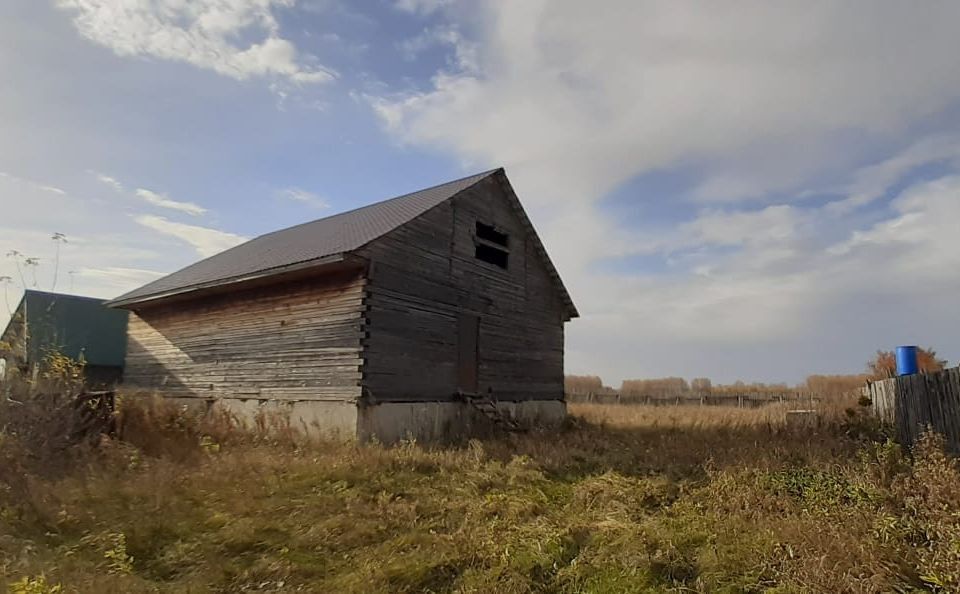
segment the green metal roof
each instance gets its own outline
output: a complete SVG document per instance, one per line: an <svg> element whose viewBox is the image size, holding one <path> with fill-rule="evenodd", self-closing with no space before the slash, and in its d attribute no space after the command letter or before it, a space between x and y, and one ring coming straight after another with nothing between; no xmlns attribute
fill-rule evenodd
<svg viewBox="0 0 960 594"><path fill-rule="evenodd" d="M89 365L123 367L126 349L128 312L109 308L99 299L31 290L27 290L18 309L24 311L28 330L27 356L30 361L39 361L49 352L54 351L74 359L82 357Z"/></svg>

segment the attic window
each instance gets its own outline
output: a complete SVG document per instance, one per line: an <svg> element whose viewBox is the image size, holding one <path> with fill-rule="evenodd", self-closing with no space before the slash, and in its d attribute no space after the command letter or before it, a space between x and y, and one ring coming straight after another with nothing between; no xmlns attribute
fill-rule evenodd
<svg viewBox="0 0 960 594"><path fill-rule="evenodd" d="M475 247L475 257L480 260L507 270L509 257L509 252L507 248L509 239L508 235L497 230L493 226L482 223L478 221L476 224Z"/></svg>
<svg viewBox="0 0 960 594"><path fill-rule="evenodd" d="M475 257L480 260L493 264L507 270L509 253L485 244L477 244L476 247Z"/></svg>
<svg viewBox="0 0 960 594"><path fill-rule="evenodd" d="M492 226L478 221L476 224L476 234L477 238L505 247L508 247L508 235L497 230Z"/></svg>

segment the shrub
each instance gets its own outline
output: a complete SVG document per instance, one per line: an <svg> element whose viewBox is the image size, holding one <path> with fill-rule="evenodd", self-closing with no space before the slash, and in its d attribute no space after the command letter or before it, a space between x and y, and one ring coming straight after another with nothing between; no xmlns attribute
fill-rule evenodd
<svg viewBox="0 0 960 594"><path fill-rule="evenodd" d="M0 574L27 593L59 586L68 591L98 591L575 592L820 592L959 591L960 473L936 436L925 436L911 453L892 442L851 435L842 412L805 431L785 431L782 409L732 409L697 407L570 406L579 419L561 433L513 435L471 441L461 448L438 448L410 443L387 447L267 437L254 426L244 432L228 414L218 418L133 394L119 401L117 436L90 449L81 466L54 479L25 468L24 496L0 502ZM8 461L19 464L17 439L8 435L0 443L0 474Z"/></svg>

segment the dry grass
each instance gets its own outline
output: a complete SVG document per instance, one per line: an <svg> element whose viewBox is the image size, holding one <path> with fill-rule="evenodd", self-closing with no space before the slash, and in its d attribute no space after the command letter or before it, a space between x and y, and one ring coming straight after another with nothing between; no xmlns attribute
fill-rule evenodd
<svg viewBox="0 0 960 594"><path fill-rule="evenodd" d="M622 406L583 403L569 404L569 410L572 414L589 422L612 427L643 428L763 428L770 431L786 429L787 412L796 409L816 411L816 423L827 426L838 426L850 420L853 413L863 414L855 396L844 396L808 404L802 402L776 403L754 408L739 408L732 406L703 406L689 405L667 406L626 405Z"/></svg>
<svg viewBox="0 0 960 594"><path fill-rule="evenodd" d="M960 473L933 439L926 439L911 458L857 413L834 412L819 427L787 428L782 409L662 408L577 405L570 408L576 417L562 433L501 437L450 448L358 446L236 433L224 420L205 427L162 408L130 409L120 421L129 441L106 441L78 468L59 479L27 477L26 493L15 497L0 481L0 572L16 592L46 592L58 586L65 592L831 592L956 591L960 588ZM10 438L0 443L0 455L15 456Z"/></svg>
<svg viewBox="0 0 960 594"><path fill-rule="evenodd" d="M783 428L785 424L786 411L791 408L786 405L772 404L768 406L753 408L739 408L728 406L656 406L630 405L620 406L582 403L569 405L569 409L571 413L592 423L621 428L711 428L724 427L733 428L762 427L770 429Z"/></svg>

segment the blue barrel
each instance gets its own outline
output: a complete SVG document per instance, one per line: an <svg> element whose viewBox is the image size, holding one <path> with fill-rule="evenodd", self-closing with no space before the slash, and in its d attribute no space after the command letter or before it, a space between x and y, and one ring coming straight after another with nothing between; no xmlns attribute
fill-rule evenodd
<svg viewBox="0 0 960 594"><path fill-rule="evenodd" d="M897 375L901 376L910 375L918 373L918 358L916 346L898 346L896 349L896 359Z"/></svg>

